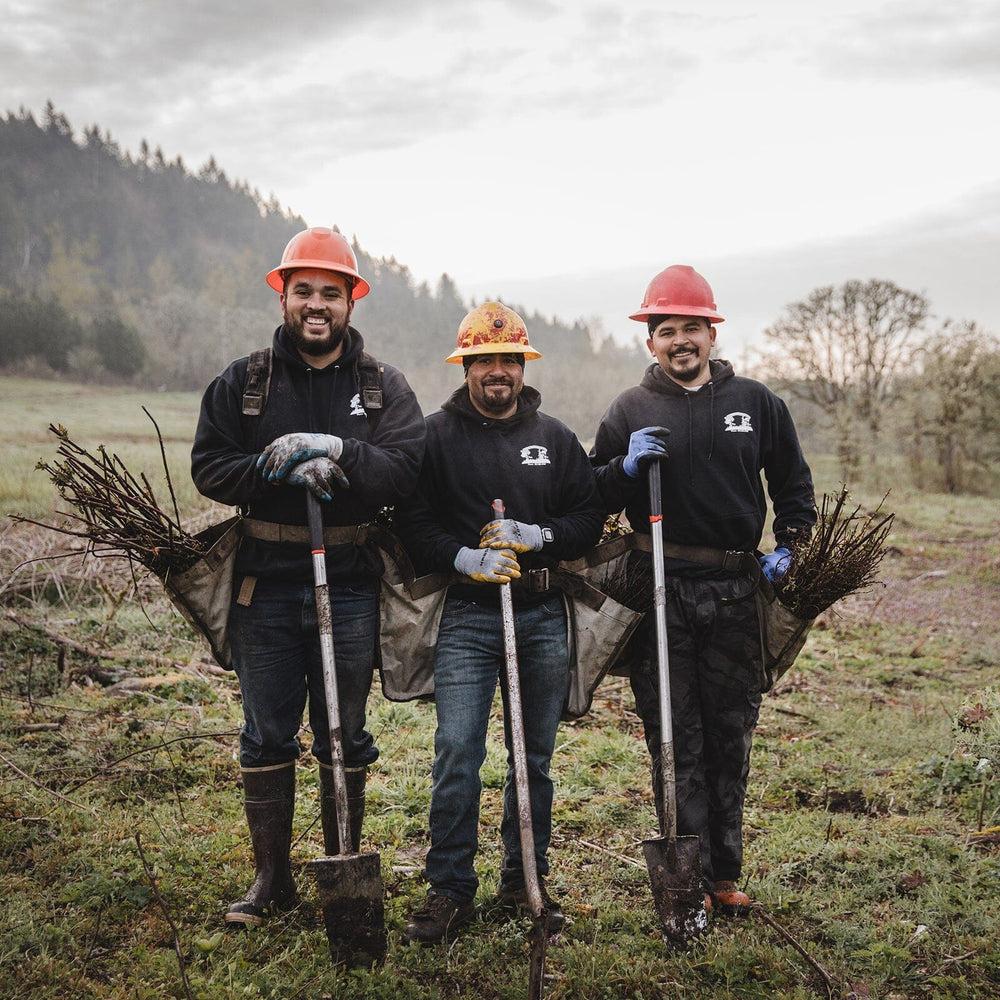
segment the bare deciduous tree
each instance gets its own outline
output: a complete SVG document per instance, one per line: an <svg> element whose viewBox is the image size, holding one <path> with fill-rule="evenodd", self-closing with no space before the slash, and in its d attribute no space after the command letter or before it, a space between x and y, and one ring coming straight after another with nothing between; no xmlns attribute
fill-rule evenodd
<svg viewBox="0 0 1000 1000"><path fill-rule="evenodd" d="M789 305L783 315L764 332L768 343L767 366L769 377L786 382L792 393L819 406L834 427L842 474L847 480L856 469L861 457L859 423L867 434L873 468L879 437L887 408L897 392L898 376L908 369L930 306L922 295L901 288L889 281L875 279L867 281L851 280L839 286L823 286L812 291L805 300Z"/></svg>

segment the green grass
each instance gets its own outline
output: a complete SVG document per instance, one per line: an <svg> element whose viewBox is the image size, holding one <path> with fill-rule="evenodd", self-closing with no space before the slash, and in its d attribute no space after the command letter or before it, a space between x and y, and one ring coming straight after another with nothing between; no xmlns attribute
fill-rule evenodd
<svg viewBox="0 0 1000 1000"><path fill-rule="evenodd" d="M84 644L106 643L129 659L101 662L103 671L149 679L144 690L120 694L93 681L95 663L0 615L0 753L49 791L44 791L0 761L0 996L123 998L183 997L172 935L139 861L133 836L139 832L178 933L193 994L200 997L514 998L524 996L527 968L526 925L480 920L449 950L404 948L398 941L405 917L426 891L419 873L426 845L434 721L432 706L371 700L370 725L383 753L372 771L365 843L382 854L391 945L382 970L350 973L332 968L304 863L321 852L315 771L306 757L300 763L294 861L305 900L300 908L251 933L222 932L220 910L245 889L251 870L232 735L242 716L233 678L168 668L156 656L199 667L200 646L153 585L143 584L151 624L134 601L112 614L110 597L90 587L72 602L13 605L15 613ZM755 742L745 820L748 888L834 978L839 996L894 998L990 998L1000 992L1000 935L995 908L1000 879L998 847L971 841L982 802L982 777L956 747L955 715L995 679L1000 650L995 566L1000 558L993 507L981 498L928 496L900 490L890 504L900 511L885 572L892 586L827 616L813 633L794 672L766 697ZM556 782L551 883L572 922L550 950L548 996L560 998L803 998L826 995L821 983L801 957L758 920L718 923L688 952L670 952L659 938L639 843L655 825L646 753L626 682L617 679L601 688L591 716L561 728L552 767ZM158 467L137 395L79 394L57 384L42 401L26 382L4 397L0 446L7 457L18 434L34 428L31 445L46 455L44 425L60 420L84 441L127 442L147 470ZM499 713L494 714L484 781L478 865L485 900L497 885L503 756ZM196 399L164 394L147 403L176 447L181 479ZM984 825L1000 823L1000 782L986 792ZM0 481L0 510L17 505ZM818 462L818 480L833 484L827 463ZM164 738L203 736L161 748ZM25 731L43 721L58 726L50 731Z"/></svg>

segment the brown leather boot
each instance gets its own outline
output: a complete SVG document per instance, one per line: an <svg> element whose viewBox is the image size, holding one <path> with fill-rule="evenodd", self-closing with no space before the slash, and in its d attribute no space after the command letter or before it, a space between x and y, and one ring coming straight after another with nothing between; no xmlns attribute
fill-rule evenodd
<svg viewBox="0 0 1000 1000"><path fill-rule="evenodd" d="M360 842L365 809L365 792L367 768L363 766L355 768L345 768L348 802L348 819L351 852L358 853L360 849ZM320 763L321 815L324 838L324 849L328 857L338 855L337 813L334 791L333 772L332 766Z"/></svg>
<svg viewBox="0 0 1000 1000"><path fill-rule="evenodd" d="M246 815L250 831L255 867L255 879L244 897L230 905L225 915L226 923L247 926L259 926L274 910L287 910L298 904L298 898L290 868L290 852L295 786L295 761L284 764L259 768L242 768Z"/></svg>
<svg viewBox="0 0 1000 1000"><path fill-rule="evenodd" d="M726 916L746 916L750 911L752 902L748 894L738 889L735 881L729 880L714 880L711 897L720 914Z"/></svg>

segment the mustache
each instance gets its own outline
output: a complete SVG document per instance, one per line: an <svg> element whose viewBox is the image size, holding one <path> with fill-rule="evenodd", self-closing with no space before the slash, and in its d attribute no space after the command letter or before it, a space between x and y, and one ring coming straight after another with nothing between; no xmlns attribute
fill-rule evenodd
<svg viewBox="0 0 1000 1000"><path fill-rule="evenodd" d="M503 379L496 379L484 380L482 384L484 387L495 386L500 386L513 387L513 382L510 380L505 378Z"/></svg>

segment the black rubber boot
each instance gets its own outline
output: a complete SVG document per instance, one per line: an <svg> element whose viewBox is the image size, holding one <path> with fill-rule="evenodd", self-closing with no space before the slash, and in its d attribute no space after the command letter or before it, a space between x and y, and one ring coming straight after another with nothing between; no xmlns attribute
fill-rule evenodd
<svg viewBox="0 0 1000 1000"><path fill-rule="evenodd" d="M367 768L363 766L356 768L345 768L348 802L348 821L352 853L359 853L362 828L365 811L365 792ZM333 768L320 762L321 814L324 839L324 848L328 857L338 855L337 815L334 791Z"/></svg>
<svg viewBox="0 0 1000 1000"><path fill-rule="evenodd" d="M251 837L256 873L255 879L244 898L232 904L224 916L227 923L258 927L274 910L287 910L298 904L298 898L290 868L290 852L295 786L295 762L290 762L279 766L242 769L246 813Z"/></svg>

